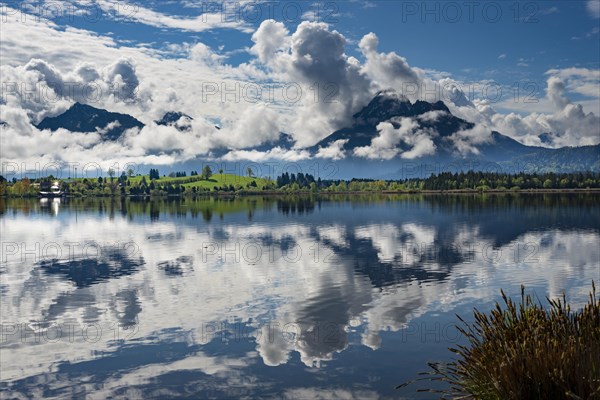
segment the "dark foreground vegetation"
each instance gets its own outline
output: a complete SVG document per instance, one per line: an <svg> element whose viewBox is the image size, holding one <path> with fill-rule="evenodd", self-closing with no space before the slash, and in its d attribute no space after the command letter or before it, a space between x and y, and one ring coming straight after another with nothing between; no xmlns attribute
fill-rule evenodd
<svg viewBox="0 0 600 400"><path fill-rule="evenodd" d="M455 361L446 364L430 363L431 371L418 381L443 381L449 388L438 393L451 398L512 400L523 399L600 399L600 300L596 296L595 286L593 282L588 302L583 309L573 312L564 298L556 300L547 299L550 306L547 310L521 289L521 302L517 305L502 292L502 305L498 303L491 312L485 313L475 310L473 323L466 322L461 318L460 332L467 338L467 345L449 349L457 356ZM398 387L408 386L413 381Z"/></svg>
<svg viewBox="0 0 600 400"><path fill-rule="evenodd" d="M443 173L425 178L419 178L399 180L374 180L364 179L342 180L322 180L309 174L297 173L284 173L274 179L267 177L254 177L251 170L244 176L223 174L223 171L214 172L206 166L201 172L191 171L189 175L185 172L174 172L166 176L160 176L158 169L151 169L149 175L133 175L131 170L116 177L114 171L109 171L109 177L65 179L58 179L51 176L37 179L24 178L7 180L0 175L0 196L21 197L35 197L42 191L58 183L61 195L76 196L192 196L212 194L250 194L274 192L279 193L353 193L392 192L459 191L511 191L516 192L524 190L573 190L600 189L600 174L588 172L575 173L509 174L479 172Z"/></svg>

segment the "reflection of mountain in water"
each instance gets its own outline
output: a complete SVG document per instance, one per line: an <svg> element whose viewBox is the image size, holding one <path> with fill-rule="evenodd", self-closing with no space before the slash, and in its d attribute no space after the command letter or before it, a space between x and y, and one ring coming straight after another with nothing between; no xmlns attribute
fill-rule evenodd
<svg viewBox="0 0 600 400"><path fill-rule="evenodd" d="M106 204L101 200L95 207L102 213L115 207L121 207L121 212L132 217L148 215L152 221L174 221L178 224L196 225L196 220L200 215L205 222L210 223L215 213L233 220L248 220L259 223L271 218L270 210L275 209L285 217L305 216L306 222L317 226L331 224L343 226L344 244L330 242L312 231L313 238L331 247L334 253L343 259L352 259L354 270L369 277L374 287L382 287L409 280L427 281L444 280L451 272L452 266L466 261L474 255L467 247L457 248L456 238L466 229L477 233L478 240L490 240L494 247L502 247L528 232L552 229L594 229L600 226L600 207L594 195L527 195L508 195L484 195L370 196L355 197L341 196L259 197L242 198L137 200ZM373 238L368 236L356 236L355 228L385 223L398 227L415 222L434 231L434 236L429 243L419 243L411 232L389 232L397 236L395 244L400 246L390 258L381 260ZM111 274L110 265L103 260L81 260L68 263L45 263L44 268L52 272L62 272L78 285L104 279ZM296 241L290 236L276 240L267 236L259 238L265 246L278 245L281 251L287 251ZM394 213L378 214L369 210L390 203L400 204ZM166 263L160 266L167 274L177 275L181 273L179 266ZM212 232L214 240L228 240L229 234L218 228ZM123 270L112 272L119 274L134 266L126 263ZM90 276L82 276L79 272L82 268L89 271ZM436 263L440 269L430 269L425 266ZM327 212L314 212L327 204ZM338 208L352 210L338 213Z"/></svg>
<svg viewBox="0 0 600 400"><path fill-rule="evenodd" d="M64 277L74 283L79 288L88 287L95 284L135 273L138 269L144 265L144 259L141 257L134 257L130 255L131 249L106 246L98 247L98 254L88 258L81 258L69 260L43 260L39 262L40 268L46 273L50 275L59 275Z"/></svg>
<svg viewBox="0 0 600 400"><path fill-rule="evenodd" d="M352 259L354 271L363 274L369 278L373 286L379 288L392 285L401 282L416 280L425 282L430 281L437 281L445 279L451 271L451 266L465 261L465 254L458 252L454 246L444 244L419 247L411 238L407 238L404 246L394 260L386 261L378 261L378 252L371 239L358 239L352 236L347 236L349 247L334 246L335 253ZM431 270L423 267L437 262L442 268ZM405 261L411 260L410 265Z"/></svg>
<svg viewBox="0 0 600 400"><path fill-rule="evenodd" d="M164 261L158 263L158 268L163 271L167 276L174 277L183 276L186 271L187 270L192 268L194 260L192 256L181 256L174 260Z"/></svg>

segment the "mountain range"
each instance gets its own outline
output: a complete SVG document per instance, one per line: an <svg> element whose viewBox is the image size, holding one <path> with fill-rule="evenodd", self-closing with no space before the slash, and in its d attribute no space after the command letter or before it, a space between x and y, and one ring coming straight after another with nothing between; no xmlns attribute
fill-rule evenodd
<svg viewBox="0 0 600 400"><path fill-rule="evenodd" d="M408 169L419 177L446 170L464 170L469 169L538 172L549 172L600 171L600 145L577 147L552 148L528 146L498 132L492 131L485 141L478 142L466 153L458 151L457 141L461 141L461 135L475 128L474 124L452 114L442 101L431 103L424 101L411 102L403 96L389 90L380 92L361 110L353 116L351 124L332 133L307 150L314 156L325 149L338 146L341 154L334 160L322 159L336 174L330 178L404 178ZM111 112L80 103L76 103L60 116L44 118L36 127L54 131L60 128L80 132L100 132L104 140L118 140L127 129L144 127L143 123L129 115ZM357 152L374 144L373 139L381 140L381 123L387 123L397 130L408 121L412 123L412 131L404 133L401 139L396 138L391 144L392 156L380 157L373 153L367 158L357 156ZM191 130L193 118L182 112L168 112L160 119L153 122L159 125L170 126L184 133ZM295 141L289 134L280 133L278 139L246 150L265 152L273 148L292 149ZM428 139L430 149L421 156L407 158L419 138L409 136L418 134ZM214 150L217 156L227 154L228 148ZM546 133L539 136L543 139L549 137Z"/></svg>
<svg viewBox="0 0 600 400"><path fill-rule="evenodd" d="M337 141L343 141L343 149L346 157L335 164L340 176L391 178L406 174L408 168L413 173L423 176L447 170L461 170L476 169L493 171L500 170L511 172L555 172L600 171L600 145L576 147L550 148L525 145L507 136L495 131L490 132L489 139L475 145L476 150L467 154L461 154L456 147L457 134L473 129L476 125L453 115L443 102L430 103L423 101L412 103L406 98L391 91L381 91L364 108L353 116L353 123L349 126L332 133L310 149L314 152L330 146ZM401 154L412 147L401 141L397 144L398 156L388 160L384 159L367 160L354 156L355 149L368 146L380 135L379 124L383 122L391 123L394 128L399 128L399 121L403 118L409 118L418 124L416 131L429 131L436 153L412 159L403 159ZM365 169L371 171L368 176L364 176ZM545 138L549 134L541 134Z"/></svg>
<svg viewBox="0 0 600 400"><path fill-rule="evenodd" d="M104 140L117 140L127 129L136 128L143 128L144 124L132 116L125 114L111 112L83 104L77 102L62 114L55 117L45 117L36 127L41 130L47 129L54 131L62 128L74 132L84 132L88 133L97 132L101 133Z"/></svg>

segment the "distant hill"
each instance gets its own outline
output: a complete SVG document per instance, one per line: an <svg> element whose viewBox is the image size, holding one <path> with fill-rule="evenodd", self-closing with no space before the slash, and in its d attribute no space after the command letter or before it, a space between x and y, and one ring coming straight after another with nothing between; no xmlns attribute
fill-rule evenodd
<svg viewBox="0 0 600 400"><path fill-rule="evenodd" d="M47 129L54 131L62 128L74 132L100 132L104 140L117 140L127 130L133 128L143 128L144 124L130 115L111 112L83 104L77 102L62 114L55 117L45 117L37 126L38 129Z"/></svg>

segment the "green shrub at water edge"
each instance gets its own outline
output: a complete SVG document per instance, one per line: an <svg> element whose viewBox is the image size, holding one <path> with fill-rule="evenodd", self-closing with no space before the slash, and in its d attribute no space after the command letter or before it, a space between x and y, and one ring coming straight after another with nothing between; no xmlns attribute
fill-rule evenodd
<svg viewBox="0 0 600 400"><path fill-rule="evenodd" d="M557 300L547 299L550 307L546 310L521 288L521 303L515 303L502 291L502 304L497 302L493 310L487 313L474 310L474 323L469 323L458 317L462 323L458 328L469 344L450 349L458 358L449 363L430 363L431 371L423 374L422 380L445 382L448 388L442 391L424 390L439 393L445 398L486 399L508 400L515 399L600 399L600 300L596 297L595 284L593 283L588 302L583 309L572 312L564 296ZM407 386L410 382L399 386Z"/></svg>

